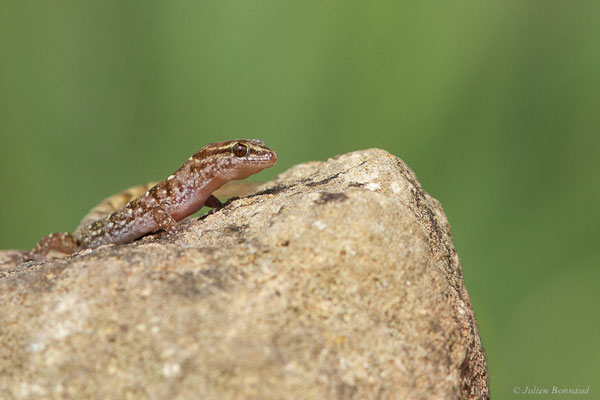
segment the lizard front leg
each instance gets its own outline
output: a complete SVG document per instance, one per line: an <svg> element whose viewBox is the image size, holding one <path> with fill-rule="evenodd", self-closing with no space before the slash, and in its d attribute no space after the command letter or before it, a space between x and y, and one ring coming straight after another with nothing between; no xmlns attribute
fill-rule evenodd
<svg viewBox="0 0 600 400"><path fill-rule="evenodd" d="M211 194L205 201L204 206L209 207L211 207L213 209L217 209L221 208L224 204L215 196Z"/></svg>
<svg viewBox="0 0 600 400"><path fill-rule="evenodd" d="M211 194L206 200L203 206L210 207L211 209L208 213L208 215L215 213L225 205L225 203L223 203L215 196Z"/></svg>
<svg viewBox="0 0 600 400"><path fill-rule="evenodd" d="M168 212L165 208L159 205L152 208L151 213L154 220L160 228L167 232L172 233L176 232L181 229L179 224L177 222ZM210 207L212 209L209 211L209 215L215 212L225 205L214 195L210 195L205 201L204 206Z"/></svg>

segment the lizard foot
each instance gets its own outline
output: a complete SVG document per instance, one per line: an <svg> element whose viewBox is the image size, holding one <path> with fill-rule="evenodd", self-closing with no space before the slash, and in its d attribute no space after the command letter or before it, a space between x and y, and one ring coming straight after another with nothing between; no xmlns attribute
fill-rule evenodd
<svg viewBox="0 0 600 400"><path fill-rule="evenodd" d="M72 234L65 232L60 232L58 233L51 233L40 240L36 245L31 252L32 257L37 260L46 258L48 253L51 251L62 253L66 256L81 250L81 245L77 239Z"/></svg>

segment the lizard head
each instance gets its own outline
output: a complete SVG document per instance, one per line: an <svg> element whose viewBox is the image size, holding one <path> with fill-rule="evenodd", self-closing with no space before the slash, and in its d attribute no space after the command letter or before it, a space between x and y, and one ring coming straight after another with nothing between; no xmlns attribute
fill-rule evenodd
<svg viewBox="0 0 600 400"><path fill-rule="evenodd" d="M278 159L277 153L265 146L263 141L256 139L239 139L209 144L201 149L196 155L205 160L211 159L211 164L214 165L214 173L215 177L226 180L233 180L244 179L251 175L255 174L266 168L275 165Z"/></svg>

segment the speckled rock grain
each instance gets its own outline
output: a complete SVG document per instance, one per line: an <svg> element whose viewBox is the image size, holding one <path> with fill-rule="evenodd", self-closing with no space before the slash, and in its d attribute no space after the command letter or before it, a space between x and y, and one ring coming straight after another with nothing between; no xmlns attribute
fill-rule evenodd
<svg viewBox="0 0 600 400"><path fill-rule="evenodd" d="M449 225L438 202L424 191L404 162L382 150L372 149L296 166L255 192L202 219L187 222L182 232L173 237L158 233L131 244L104 246L65 258L0 267L0 399L24 398L241 399L476 399L488 397L486 365L475 319L463 282L461 266L452 242ZM12 259L12 252L3 252L0 260Z"/></svg>

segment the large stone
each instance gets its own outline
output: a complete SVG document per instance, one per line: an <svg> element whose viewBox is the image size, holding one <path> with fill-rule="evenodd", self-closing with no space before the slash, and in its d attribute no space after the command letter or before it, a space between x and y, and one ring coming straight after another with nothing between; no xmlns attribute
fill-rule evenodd
<svg viewBox="0 0 600 400"><path fill-rule="evenodd" d="M412 171L399 159L384 151L375 149L355 152L319 162L298 165L253 193L202 219L187 222L178 235L154 234L127 245L110 245L81 252L67 258L10 265L16 253L4 252L0 257L6 263L0 273L0 399L24 398L281 399L476 399L488 397L486 365L474 315L463 283L461 266L452 242L449 225L439 203L422 190Z"/></svg>

